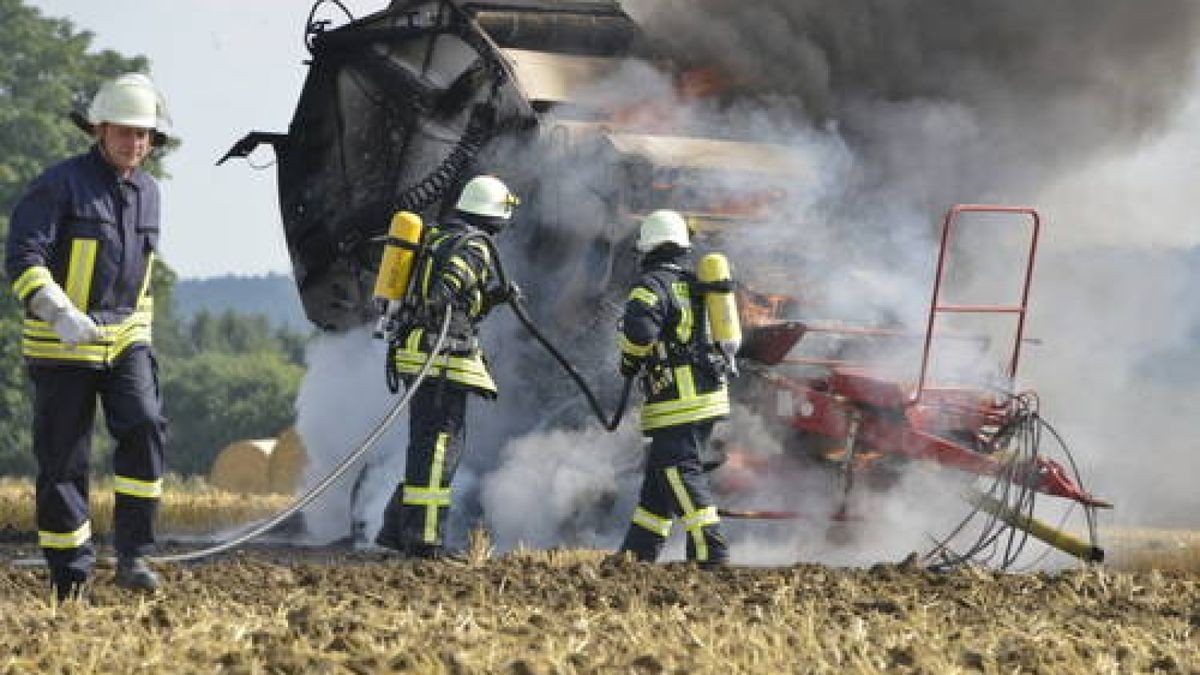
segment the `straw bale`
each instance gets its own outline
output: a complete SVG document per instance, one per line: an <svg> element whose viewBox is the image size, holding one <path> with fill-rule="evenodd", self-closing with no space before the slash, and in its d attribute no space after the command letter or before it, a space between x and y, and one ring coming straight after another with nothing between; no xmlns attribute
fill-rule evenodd
<svg viewBox="0 0 1200 675"><path fill-rule="evenodd" d="M295 428L291 426L278 436L269 462L269 487L271 492L292 495L300 488L307 461L307 451L301 438Z"/></svg>
<svg viewBox="0 0 1200 675"><path fill-rule="evenodd" d="M265 494L270 492L269 475L270 460L276 443L275 439L239 440L226 446L218 455L210 471L209 481L212 486L230 492L245 494Z"/></svg>

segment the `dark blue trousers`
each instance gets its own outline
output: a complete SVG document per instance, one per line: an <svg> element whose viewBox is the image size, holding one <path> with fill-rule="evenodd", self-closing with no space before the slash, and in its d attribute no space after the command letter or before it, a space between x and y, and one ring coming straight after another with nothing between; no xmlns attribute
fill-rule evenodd
<svg viewBox="0 0 1200 675"><path fill-rule="evenodd" d="M716 506L700 458L700 453L710 439L714 422L708 421L664 428L649 432L651 442L638 504L620 551L632 552L639 560L652 562L656 560L676 519L685 530L687 559L702 563L725 563L728 558L727 545L720 532Z"/></svg>
<svg viewBox="0 0 1200 675"><path fill-rule="evenodd" d="M467 389L433 379L423 384L413 396L410 411L409 443L406 454L405 476L386 508L378 543L402 550L422 548L439 548L444 545L447 514L452 502L450 486L464 452L466 429L467 400L471 394Z"/></svg>
<svg viewBox="0 0 1200 675"><path fill-rule="evenodd" d="M38 464L36 488L38 537L55 583L83 580L95 563L88 500L93 423L99 401L103 408L107 429L115 441L113 462L115 495L114 544L119 555L147 555L154 543L154 522L161 492L166 428L153 353L147 345L132 346L110 367L99 369L68 366L30 366L29 372L34 388L34 449Z"/></svg>

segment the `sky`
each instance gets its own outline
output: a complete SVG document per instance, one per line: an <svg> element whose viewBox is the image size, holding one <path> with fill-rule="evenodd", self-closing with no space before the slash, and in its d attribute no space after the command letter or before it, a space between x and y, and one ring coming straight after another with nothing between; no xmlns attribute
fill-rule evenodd
<svg viewBox="0 0 1200 675"><path fill-rule="evenodd" d="M25 0L47 16L70 19L77 29L92 31L94 49L113 49L126 56L145 55L151 62L151 73L167 98L176 135L183 144L165 160L170 179L163 182L164 205L162 250L167 263L183 278L200 278L227 274L256 275L272 272L291 273L279 214L274 167L258 171L242 160L231 160L218 167L214 163L249 130L286 131L306 73L303 25L312 4L306 0L108 0L99 3L82 0ZM343 0L358 17L386 7L388 0ZM268 164L275 158L269 148L262 148L252 157L256 164ZM322 10L321 16L341 19L339 12Z"/></svg>

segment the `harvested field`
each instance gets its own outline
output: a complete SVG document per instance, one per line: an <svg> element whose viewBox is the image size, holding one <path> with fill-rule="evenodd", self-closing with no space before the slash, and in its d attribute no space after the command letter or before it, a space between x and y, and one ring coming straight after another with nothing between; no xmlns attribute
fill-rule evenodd
<svg viewBox="0 0 1200 675"><path fill-rule="evenodd" d="M735 568L707 572L686 564L604 564L602 552L526 551L491 560L478 553L469 563L396 561L376 554L255 549L201 565L164 567L167 589L154 597L129 596L112 585L111 569L98 572L89 603L50 604L42 571L0 566L0 672L343 672L522 673L575 672L1070 672L1200 672L1200 577L1194 573L1114 572L1097 567L1052 574L1004 575L976 569L940 574L901 565L878 565L869 569L834 569L809 564L775 569Z"/></svg>

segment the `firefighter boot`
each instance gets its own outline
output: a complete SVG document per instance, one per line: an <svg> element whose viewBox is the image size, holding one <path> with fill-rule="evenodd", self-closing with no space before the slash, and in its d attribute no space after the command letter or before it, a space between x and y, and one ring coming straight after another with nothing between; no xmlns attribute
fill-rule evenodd
<svg viewBox="0 0 1200 675"><path fill-rule="evenodd" d="M161 583L157 574L151 570L145 558L140 556L120 556L117 563L116 576L116 584L121 587L133 590L151 592L157 589Z"/></svg>
<svg viewBox="0 0 1200 675"><path fill-rule="evenodd" d="M384 509L382 525L375 539L376 545L405 553L405 546L401 534L401 501L403 493L403 483L399 483Z"/></svg>
<svg viewBox="0 0 1200 675"><path fill-rule="evenodd" d="M86 600L85 590L87 579L87 575L74 570L51 571L51 588L59 604L72 600Z"/></svg>

